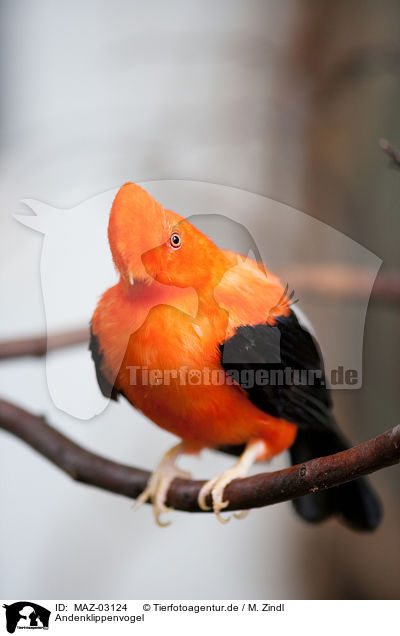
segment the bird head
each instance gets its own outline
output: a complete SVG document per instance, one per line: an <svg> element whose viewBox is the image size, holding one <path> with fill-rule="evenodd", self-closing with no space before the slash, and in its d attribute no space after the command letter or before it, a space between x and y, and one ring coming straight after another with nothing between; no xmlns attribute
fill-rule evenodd
<svg viewBox="0 0 400 636"><path fill-rule="evenodd" d="M142 254L142 262L148 274L157 281L166 285L173 285L179 287L192 287L199 290L207 286L217 285L228 268L232 266L231 260L204 234L197 229L187 219L182 219L171 227L167 238L163 243Z"/></svg>
<svg viewBox="0 0 400 636"><path fill-rule="evenodd" d="M200 288L206 284L218 284L225 271L232 265L229 258L209 238L180 215L166 209L141 187L132 183L127 183L119 189L112 206L108 229L109 242L114 262L122 278L128 285L136 281L150 284L153 280L166 285Z"/></svg>
<svg viewBox="0 0 400 636"><path fill-rule="evenodd" d="M131 284L135 281L149 283L154 279L146 269L142 261L142 255L165 241L170 234L171 228L183 218L170 210L165 210L156 200L141 187L133 183L126 183L119 190L114 200L111 211L108 228L108 237L114 263L124 281Z"/></svg>

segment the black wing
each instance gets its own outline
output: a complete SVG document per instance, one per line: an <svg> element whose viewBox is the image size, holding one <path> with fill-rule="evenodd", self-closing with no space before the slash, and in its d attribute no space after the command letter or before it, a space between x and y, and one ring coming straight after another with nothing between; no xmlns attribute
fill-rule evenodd
<svg viewBox="0 0 400 636"><path fill-rule="evenodd" d="M311 428L321 430L334 428L335 424L331 413L332 403L326 382L322 357L318 344L311 334L301 326L295 314L291 312L288 317L282 316L277 318L276 325L259 324L252 326L247 325L238 328L234 336L220 345L221 363L226 372L234 378L247 391L249 399L262 410L278 418L282 418L292 422L303 428ZM254 382L257 377L256 372L266 371L268 376L266 381Z"/></svg>
<svg viewBox="0 0 400 636"><path fill-rule="evenodd" d="M115 387L111 385L101 370L103 358L99 343L98 337L94 333L91 324L90 329L90 337L89 346L95 366L97 380L101 391L104 396L113 400L117 401L119 393Z"/></svg>
<svg viewBox="0 0 400 636"><path fill-rule="evenodd" d="M290 315L278 317L275 325L260 324L239 327L233 337L220 345L221 363L226 372L234 378L246 392L251 402L270 415L295 423L299 428L295 442L289 450L293 464L299 464L314 458L329 455L346 449L349 445L339 430L332 414L332 401L327 387L322 356L315 338L301 326L295 314L291 311ZM299 516L310 522L317 522L333 514L339 514L352 527L359 530L373 530L379 523L382 514L379 502L366 479L361 478L338 487L301 497L292 502ZM242 448L236 447L219 447L222 451L239 454ZM257 382L257 372L267 372L268 382Z"/></svg>

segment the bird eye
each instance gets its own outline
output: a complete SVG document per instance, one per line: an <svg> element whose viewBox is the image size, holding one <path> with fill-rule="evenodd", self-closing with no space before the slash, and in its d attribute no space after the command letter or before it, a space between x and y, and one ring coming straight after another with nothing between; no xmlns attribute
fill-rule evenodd
<svg viewBox="0 0 400 636"><path fill-rule="evenodd" d="M176 249L180 248L182 244L182 240L180 234L177 232L173 232L170 237L170 243L173 248Z"/></svg>

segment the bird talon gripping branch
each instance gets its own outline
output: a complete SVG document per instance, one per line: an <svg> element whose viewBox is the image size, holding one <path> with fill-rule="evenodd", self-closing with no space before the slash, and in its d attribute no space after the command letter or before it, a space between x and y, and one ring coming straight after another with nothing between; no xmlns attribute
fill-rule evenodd
<svg viewBox="0 0 400 636"><path fill-rule="evenodd" d="M229 501L224 500L224 493L225 489L233 480L247 476L249 470L258 456L267 457L266 443L261 440L249 442L237 463L230 469L206 482L202 487L198 496L198 503L200 508L204 510L209 510L211 509L206 502L207 497L211 494L212 504L212 508L218 520L222 523L227 523L231 517L226 518L221 516L221 512L229 505ZM245 514L243 512L233 516L239 519L244 518Z"/></svg>
<svg viewBox="0 0 400 636"><path fill-rule="evenodd" d="M138 497L133 507L135 511L144 503L151 500L153 505L153 512L157 525L162 526L169 526L170 522L162 522L160 518L161 514L170 512L173 508L166 506L166 502L169 488L174 479L178 477L185 479L191 479L191 474L178 468L175 464L177 457L184 452L185 445L181 443L170 449L163 457L150 478L148 484L145 489Z"/></svg>
<svg viewBox="0 0 400 636"><path fill-rule="evenodd" d="M182 443L166 454L137 502L138 506L151 498L157 523L161 524L160 515L168 510L166 504L168 488L176 476L188 476L176 468L174 461L179 453L198 452L203 448L230 448L233 454L243 453L234 467L203 485L198 500L200 508L207 509L206 497L211 494L213 510L220 521L227 522L221 515L227 504L223 491L232 480L245 476L254 461L263 461L288 449L294 464L343 450L348 447L333 418L331 400L325 381L322 357L316 340L303 325L293 308L293 297L274 275L258 263L237 253L221 249L183 217L164 208L139 186L128 183L121 187L113 203L109 221L108 234L112 256L120 277L118 283L103 294L92 317L90 345L100 388L105 396L117 400L120 394L155 423L182 439ZM294 501L295 510L307 521L316 522L335 514L355 529L372 530L379 524L381 507L367 481L361 478L330 490L301 497ZM308 374L305 382L297 383L287 379L287 373Z"/></svg>

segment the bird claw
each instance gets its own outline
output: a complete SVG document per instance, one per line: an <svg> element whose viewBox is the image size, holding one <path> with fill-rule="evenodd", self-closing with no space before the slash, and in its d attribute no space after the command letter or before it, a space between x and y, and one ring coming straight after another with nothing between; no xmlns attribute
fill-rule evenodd
<svg viewBox="0 0 400 636"><path fill-rule="evenodd" d="M212 502L212 508L217 518L221 523L225 524L229 521L231 517L226 518L221 516L221 511L229 505L229 502L223 499L224 491L227 485L236 479L246 477L251 466L259 454L265 452L265 442L261 440L254 440L247 443L245 450L240 457L237 463L230 469L206 482L200 490L198 497L198 504L201 509L207 511L211 509L206 502L207 497L211 494ZM238 519L244 518L248 513L248 511L242 511L233 515Z"/></svg>
<svg viewBox="0 0 400 636"><path fill-rule="evenodd" d="M143 504L151 499L153 506L153 512L157 525L164 527L170 525L170 521L164 522L160 520L161 514L170 512L172 508L165 505L167 499L168 491L171 484L175 478L191 479L191 474L178 468L173 462L174 456L167 453L151 476L145 489L136 500L133 507L135 511Z"/></svg>
<svg viewBox="0 0 400 636"><path fill-rule="evenodd" d="M231 517L223 517L220 512L225 509L229 504L229 501L223 499L224 491L228 484L235 479L245 476L245 472L238 467L236 466L216 477L213 478L204 484L201 489L198 496L198 504L201 509L207 511L212 509L206 502L207 497L211 494L212 502L212 508L219 522L225 524L230 521ZM238 515L233 515L237 518L242 518L241 514Z"/></svg>
<svg viewBox="0 0 400 636"><path fill-rule="evenodd" d="M240 520L246 518L248 515L250 511L248 510L243 510L238 512L233 515L236 519Z"/></svg>
<svg viewBox="0 0 400 636"><path fill-rule="evenodd" d="M137 499L134 505L135 511L148 500L152 501L155 520L158 526L168 526L171 522L161 522L160 515L168 512L172 509L166 505L167 497L169 488L174 479L178 477L185 479L191 479L190 473L180 469L174 464L177 457L185 451L186 444L182 442L169 450L163 457L148 482L147 486ZM222 517L221 513L230 503L223 498L225 487L234 480L246 476L252 464L260 453L265 452L265 442L260 440L255 440L248 442L245 450L240 457L237 463L230 469L206 482L202 487L198 495L198 504L201 509L207 511L212 509L206 502L207 497L211 494L212 508L219 522L226 524L231 517ZM247 515L247 511L242 511L234 515L238 520Z"/></svg>
<svg viewBox="0 0 400 636"><path fill-rule="evenodd" d="M218 480L218 476L206 482L201 488L198 497L198 504L200 508L204 511L208 511L213 508L206 503L207 497L212 493L212 489Z"/></svg>
<svg viewBox="0 0 400 636"><path fill-rule="evenodd" d="M166 526L170 524L170 522L162 522L160 518L161 514L169 512L172 509L165 505L165 501L163 493L165 489L165 487L161 480L155 479L153 481L154 473L150 479L148 485L137 499L133 507L134 511L136 511L145 503L150 500L152 501L154 515L157 525L162 526ZM165 485L167 486L166 490L168 491L168 488L171 482Z"/></svg>

